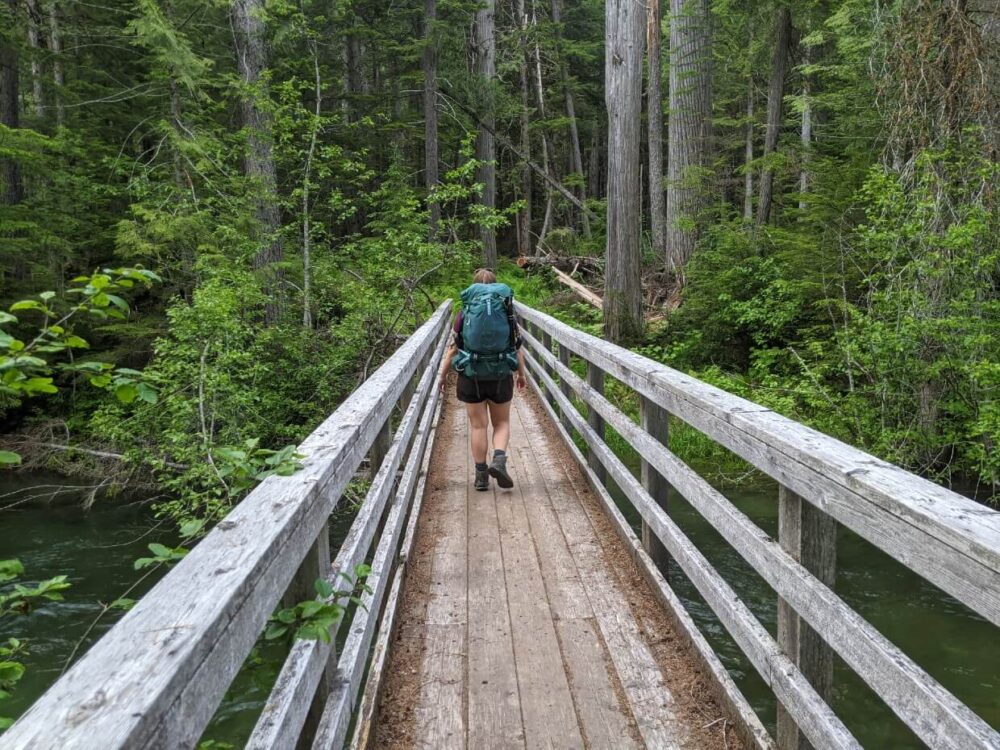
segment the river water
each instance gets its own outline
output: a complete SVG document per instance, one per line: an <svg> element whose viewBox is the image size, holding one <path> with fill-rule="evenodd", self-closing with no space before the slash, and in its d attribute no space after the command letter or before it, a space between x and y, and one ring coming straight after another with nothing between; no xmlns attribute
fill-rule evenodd
<svg viewBox="0 0 1000 750"><path fill-rule="evenodd" d="M109 614L93 625L102 605L122 595L140 577L133 567L134 559L146 555L149 542L176 543L156 522L148 509L138 504L112 506L103 502L86 512L68 495L55 505L26 504L0 511L0 559L19 558L30 581L67 573L72 584L63 602L48 603L29 615L0 621L0 640L13 635L28 641L27 672L11 699L0 701L0 716L17 716L55 680L75 648L81 653L113 624L115 616ZM852 533L840 529L836 591L851 606L993 727L1000 728L1000 655L995 628ZM772 590L692 508L674 495L668 511L773 634L777 600ZM273 643L257 649L226 698L205 737L242 746L280 666L283 647ZM837 661L834 709L867 748L905 748L922 746L845 665ZM671 565L667 576L766 724L774 729L774 698L677 567ZM768 533L777 533L777 490L771 482L722 488L725 494ZM0 503L7 504L15 491L67 483L49 475L1 474ZM334 527L333 549L340 543L350 521L345 516ZM152 575L128 595L135 599L155 583ZM623 508L634 524L638 522L629 506Z"/></svg>

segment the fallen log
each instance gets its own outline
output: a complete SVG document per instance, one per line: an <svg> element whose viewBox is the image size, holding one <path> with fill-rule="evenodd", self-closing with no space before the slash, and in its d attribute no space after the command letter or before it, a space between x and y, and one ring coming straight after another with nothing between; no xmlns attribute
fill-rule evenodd
<svg viewBox="0 0 1000 750"><path fill-rule="evenodd" d="M567 274L553 266L553 271L558 281L569 288L584 300L598 309L603 311L603 301L601 297L580 283L573 279Z"/></svg>
<svg viewBox="0 0 1000 750"><path fill-rule="evenodd" d="M528 270L541 267L548 268L557 268L571 274L577 270L593 274L603 274L601 259L587 256L549 256L520 256L517 260L517 265Z"/></svg>

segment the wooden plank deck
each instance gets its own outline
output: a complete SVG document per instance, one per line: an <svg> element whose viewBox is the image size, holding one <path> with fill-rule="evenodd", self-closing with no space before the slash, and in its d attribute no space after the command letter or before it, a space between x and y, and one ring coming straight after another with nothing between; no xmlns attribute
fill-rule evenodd
<svg viewBox="0 0 1000 750"><path fill-rule="evenodd" d="M376 746L386 748L739 748L741 743L711 698L707 682L696 671L618 538L610 531L596 498L590 493L533 395L517 394L512 412L512 438L508 453L515 489L478 493L473 488L467 421L460 404L448 399L435 448L413 555L409 561L401 617L389 660L388 675L377 722Z"/></svg>

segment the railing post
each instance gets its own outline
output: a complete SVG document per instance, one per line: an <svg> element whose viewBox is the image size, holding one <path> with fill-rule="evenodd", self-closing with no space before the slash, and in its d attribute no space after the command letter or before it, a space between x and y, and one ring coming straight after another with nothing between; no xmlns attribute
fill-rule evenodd
<svg viewBox="0 0 1000 750"><path fill-rule="evenodd" d="M835 520L785 487L779 486L779 542L782 548L827 586L833 587L836 573L836 545L837 525ZM821 697L829 704L832 698L833 678L833 652L812 628L779 596L777 615L777 641L780 649L793 661ZM813 747L801 733L794 721L779 703L777 713L777 750L803 750Z"/></svg>
<svg viewBox="0 0 1000 750"><path fill-rule="evenodd" d="M552 353L552 338L550 334L543 329L541 332L541 341L545 349L548 353ZM556 408L556 400L554 394L548 392L548 403L554 408ZM543 364L543 366L550 377L555 378L555 372L553 368L546 364Z"/></svg>
<svg viewBox="0 0 1000 750"><path fill-rule="evenodd" d="M604 394L604 372L594 363L587 361L587 382L597 393ZM603 419L594 408L588 406L588 424L596 433L600 439L604 440L605 424ZM606 484L606 472L593 450L588 449L588 462L602 484Z"/></svg>
<svg viewBox="0 0 1000 750"><path fill-rule="evenodd" d="M640 396L640 427L664 445L669 446L669 415L662 407L645 397ZM668 503L669 484L647 461L641 460L641 479L643 486L656 503L666 511ZM650 556L661 572L666 576L669 556L665 548L649 527L643 520L641 530L643 548Z"/></svg>
<svg viewBox="0 0 1000 750"><path fill-rule="evenodd" d="M380 467L392 444L393 433L391 423L391 412L390 412L374 440L369 452L370 478L374 479L378 472Z"/></svg>
<svg viewBox="0 0 1000 750"><path fill-rule="evenodd" d="M288 609L302 602L316 598L315 580L328 576L331 566L328 523L324 523L317 537L293 578L282 599L282 605ZM310 704L299 742L297 747L310 747L335 680L337 659L335 646Z"/></svg>
<svg viewBox="0 0 1000 750"><path fill-rule="evenodd" d="M559 360L568 370L571 366L571 351L564 343L559 343ZM569 385L564 378L560 378L560 390L567 400L572 401L572 391ZM561 422L568 435L572 435L573 431L572 424L568 416L564 412L561 415Z"/></svg>

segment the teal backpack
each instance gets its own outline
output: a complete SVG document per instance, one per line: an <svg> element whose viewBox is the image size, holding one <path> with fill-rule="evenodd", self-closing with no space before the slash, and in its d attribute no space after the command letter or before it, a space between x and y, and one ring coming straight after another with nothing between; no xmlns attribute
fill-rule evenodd
<svg viewBox="0 0 1000 750"><path fill-rule="evenodd" d="M452 368L468 377L477 380L499 380L505 378L518 369L514 332L513 292L506 284L498 283L484 284L475 282L460 294L463 308L462 338L464 346L452 360Z"/></svg>

